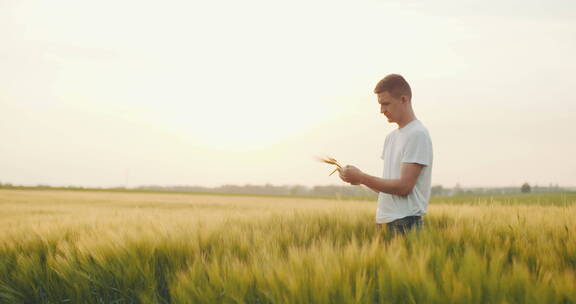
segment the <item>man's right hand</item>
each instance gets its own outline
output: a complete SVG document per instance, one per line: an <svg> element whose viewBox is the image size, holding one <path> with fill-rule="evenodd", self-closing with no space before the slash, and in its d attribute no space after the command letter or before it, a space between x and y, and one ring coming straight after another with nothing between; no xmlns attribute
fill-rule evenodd
<svg viewBox="0 0 576 304"><path fill-rule="evenodd" d="M349 183L353 185L360 185L362 176L364 173L354 166L348 165L346 167L340 168L338 169L340 177L343 181Z"/></svg>

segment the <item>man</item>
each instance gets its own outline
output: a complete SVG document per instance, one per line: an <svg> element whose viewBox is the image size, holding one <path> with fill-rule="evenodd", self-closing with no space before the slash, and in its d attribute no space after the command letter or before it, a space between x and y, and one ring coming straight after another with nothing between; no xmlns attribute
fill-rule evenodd
<svg viewBox="0 0 576 304"><path fill-rule="evenodd" d="M403 234L413 228L420 228L423 224L423 217L426 213L431 190L431 175L433 156L431 139L425 126L416 118L412 106L412 95L410 86L401 75L390 74L378 82L374 90L380 105L380 112L385 115L390 123L396 123L399 127L386 137L381 158L384 162L384 168L382 178L366 174L354 166L349 165L339 170L341 179L353 185L363 184L379 194L376 215L376 222L378 229L385 225L389 232Z"/></svg>

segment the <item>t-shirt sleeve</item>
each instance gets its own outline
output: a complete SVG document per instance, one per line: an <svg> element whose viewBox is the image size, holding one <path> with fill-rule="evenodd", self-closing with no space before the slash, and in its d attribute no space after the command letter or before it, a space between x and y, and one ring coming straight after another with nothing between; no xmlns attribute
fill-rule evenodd
<svg viewBox="0 0 576 304"><path fill-rule="evenodd" d="M416 132L409 137L404 149L403 157L401 162L406 163L416 163L428 166L432 164L432 160L433 154L431 141L429 135L425 132Z"/></svg>

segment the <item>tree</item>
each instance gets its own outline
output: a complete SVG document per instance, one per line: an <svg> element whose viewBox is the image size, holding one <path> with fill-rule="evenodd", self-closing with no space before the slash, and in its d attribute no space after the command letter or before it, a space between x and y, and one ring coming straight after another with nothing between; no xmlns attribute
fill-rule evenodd
<svg viewBox="0 0 576 304"><path fill-rule="evenodd" d="M521 189L520 189L522 193L527 193L531 192L531 188L529 184L526 181L521 187Z"/></svg>
<svg viewBox="0 0 576 304"><path fill-rule="evenodd" d="M453 189L453 191L452 189L453 195L459 195L463 194L464 191L463 190L459 183L457 183Z"/></svg>
<svg viewBox="0 0 576 304"><path fill-rule="evenodd" d="M441 185L436 185L431 187L431 195L434 196L438 196L443 195L444 191L443 186Z"/></svg>

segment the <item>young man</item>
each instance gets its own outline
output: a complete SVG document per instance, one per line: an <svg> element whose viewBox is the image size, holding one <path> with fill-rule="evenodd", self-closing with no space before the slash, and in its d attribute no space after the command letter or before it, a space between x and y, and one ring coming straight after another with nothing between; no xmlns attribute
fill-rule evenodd
<svg viewBox="0 0 576 304"><path fill-rule="evenodd" d="M423 217L426 213L431 190L431 174L433 158L432 141L426 128L416 117L411 104L412 95L410 86L401 75L391 74L379 81L374 90L380 105L380 112L385 115L390 123L396 123L399 127L386 137L381 158L384 162L384 169L382 178L366 174L354 166L349 165L339 170L341 179L353 185L363 184L379 194L376 216L376 223L380 229L383 224L390 232L403 234L414 227L419 228L423 225Z"/></svg>

